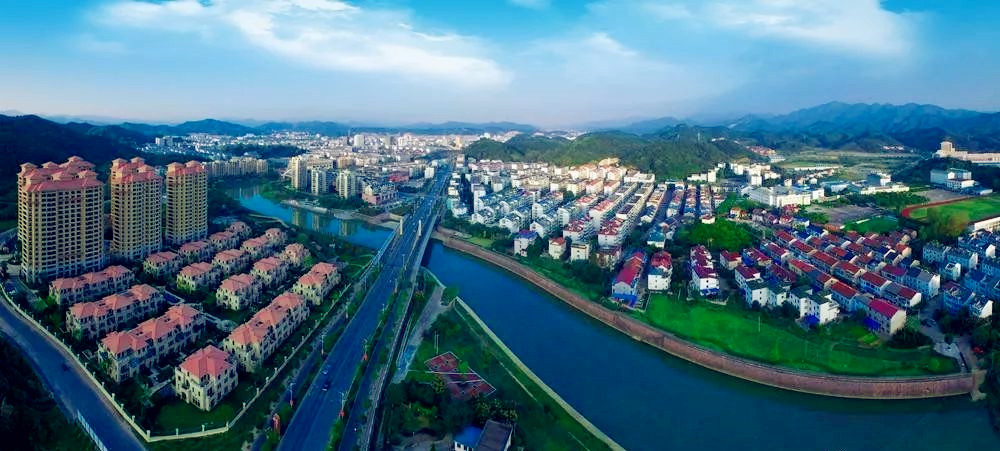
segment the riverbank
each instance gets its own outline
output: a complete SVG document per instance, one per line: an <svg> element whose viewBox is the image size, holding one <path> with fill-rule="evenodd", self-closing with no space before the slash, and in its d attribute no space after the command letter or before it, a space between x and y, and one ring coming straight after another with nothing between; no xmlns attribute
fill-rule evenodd
<svg viewBox="0 0 1000 451"><path fill-rule="evenodd" d="M753 382L787 390L827 396L868 399L916 399L953 396L972 393L981 381L983 374L958 374L945 376L880 378L843 376L792 370L746 360L696 345L622 313L613 311L584 298L510 258L437 232L434 237L448 247L496 265L528 281L587 315L633 338L680 358L712 370Z"/></svg>
<svg viewBox="0 0 1000 451"><path fill-rule="evenodd" d="M390 387L387 394L386 432L396 449L404 449L417 444L407 439L415 434L426 433L436 437L447 437L469 424L481 424L487 419L516 423L515 434L512 446L535 450L562 450L572 443L572 449L625 450L586 419L528 369L461 299L456 298L440 315L423 336L435 338L422 340L415 354L414 363L404 380ZM488 395L468 399L451 397L448 390L439 393L430 389L440 383L439 376L426 370L425 362L446 352L457 358L458 372L472 373L497 391Z"/></svg>

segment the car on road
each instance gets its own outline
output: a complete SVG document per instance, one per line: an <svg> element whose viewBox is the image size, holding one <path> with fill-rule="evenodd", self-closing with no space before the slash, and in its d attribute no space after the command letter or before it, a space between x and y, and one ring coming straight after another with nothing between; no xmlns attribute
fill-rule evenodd
<svg viewBox="0 0 1000 451"><path fill-rule="evenodd" d="M330 369L329 365L328 365L324 367L322 374L324 375L328 375Z"/></svg>
<svg viewBox="0 0 1000 451"><path fill-rule="evenodd" d="M327 391L329 390L331 384L329 380L327 380L322 387L322 391L326 392Z"/></svg>

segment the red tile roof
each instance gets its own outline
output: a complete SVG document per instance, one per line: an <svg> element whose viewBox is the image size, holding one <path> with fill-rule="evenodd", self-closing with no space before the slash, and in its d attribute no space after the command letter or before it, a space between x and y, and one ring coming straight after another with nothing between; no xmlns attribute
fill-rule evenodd
<svg viewBox="0 0 1000 451"><path fill-rule="evenodd" d="M880 299L874 299L869 303L869 308L871 312L876 313L882 316L887 318L891 318L897 313L902 309L900 309L887 301Z"/></svg>
<svg viewBox="0 0 1000 451"><path fill-rule="evenodd" d="M219 377L232 367L230 361L230 354L212 345L208 345L187 357L180 365L181 369L189 373L199 379L206 375L215 378Z"/></svg>

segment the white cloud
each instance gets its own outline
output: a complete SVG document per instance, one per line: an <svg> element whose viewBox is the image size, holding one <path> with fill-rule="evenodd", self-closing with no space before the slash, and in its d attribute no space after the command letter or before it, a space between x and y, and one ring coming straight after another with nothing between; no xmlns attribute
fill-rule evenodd
<svg viewBox="0 0 1000 451"><path fill-rule="evenodd" d="M619 56L630 57L638 56L635 51L626 47L606 33L602 32L591 34L591 35L585 39L586 44L590 46L593 50L600 52Z"/></svg>
<svg viewBox="0 0 1000 451"><path fill-rule="evenodd" d="M745 32L753 36L771 37L814 44L844 51L849 51L876 56L896 56L904 54L910 49L910 23L906 16L883 9L880 0L754 0L743 2L726 1L706 5L705 15L720 26Z"/></svg>
<svg viewBox="0 0 1000 451"><path fill-rule="evenodd" d="M511 4L522 7L526 8L535 9L543 9L547 8L550 4L550 0L508 0Z"/></svg>
<svg viewBox="0 0 1000 451"><path fill-rule="evenodd" d="M124 43L117 41L103 39L88 33L86 33L76 37L73 42L78 48L84 51L93 53L111 55L119 55L129 53L129 49Z"/></svg>
<svg viewBox="0 0 1000 451"><path fill-rule="evenodd" d="M247 0L238 2L230 0L199 1L195 0L170 0L156 3L134 0L117 0L107 4L94 14L95 19L106 26L150 30L196 33L208 40L221 39L234 35L244 42L278 56L303 64L328 70L398 75L424 80L436 80L469 87L492 87L505 85L511 76L495 62L484 56L485 50L477 40L467 36L418 31L411 27L408 14L400 11L369 9L334 0Z"/></svg>
<svg viewBox="0 0 1000 451"><path fill-rule="evenodd" d="M786 41L805 46L825 48L836 52L875 57L905 56L912 47L915 14L898 13L883 9L881 0L603 0L589 5L591 11L605 15L630 14L640 20L644 18L659 21L673 21L706 32L714 30L735 33L755 38Z"/></svg>
<svg viewBox="0 0 1000 451"><path fill-rule="evenodd" d="M691 18L692 14L686 5L677 3L646 2L641 4L641 8L655 17L664 20L687 19Z"/></svg>

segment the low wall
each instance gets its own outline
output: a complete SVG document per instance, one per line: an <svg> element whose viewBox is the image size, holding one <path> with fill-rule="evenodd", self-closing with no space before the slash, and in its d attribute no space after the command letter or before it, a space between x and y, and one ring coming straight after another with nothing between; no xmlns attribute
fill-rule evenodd
<svg viewBox="0 0 1000 451"><path fill-rule="evenodd" d="M625 334L677 357L713 370L749 381L788 390L820 395L849 398L874 399L913 399L952 396L972 393L976 386L974 375L966 373L942 376L887 378L843 376L799 371L770 365L736 357L694 344L622 313L610 310L597 303L587 300L512 259L464 241L451 238L448 234L439 233L434 236L446 246L489 262L511 272L532 283L577 309Z"/></svg>

